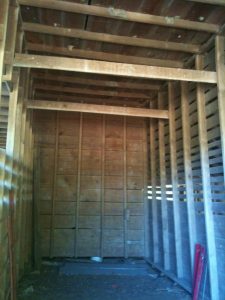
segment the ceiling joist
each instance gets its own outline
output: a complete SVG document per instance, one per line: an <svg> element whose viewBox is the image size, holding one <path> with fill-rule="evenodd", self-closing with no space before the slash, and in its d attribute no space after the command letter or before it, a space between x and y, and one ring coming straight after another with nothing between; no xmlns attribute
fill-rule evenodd
<svg viewBox="0 0 225 300"><path fill-rule="evenodd" d="M72 38L102 42L116 44L130 46L159 49L168 51L177 51L189 53L200 53L200 46L193 44L172 42L140 38L124 36L115 35L103 33L87 31L85 30L69 28L51 26L40 24L32 23L28 23L24 22L22 27L24 31L54 35Z"/></svg>
<svg viewBox="0 0 225 300"><path fill-rule="evenodd" d="M131 116L136 117L153 118L157 118L168 119L168 111L166 110L149 109L139 108L126 107L110 106L104 105L88 104L80 103L58 102L54 101L34 100L28 100L27 104L27 108L30 109L49 110L64 111L77 112L90 113L101 114L114 115Z"/></svg>
<svg viewBox="0 0 225 300"><path fill-rule="evenodd" d="M63 76L55 74L47 73L38 73L34 72L36 73L32 73L32 78L37 79L53 81L60 82L70 83L82 85L87 85L104 87L117 88L137 90L153 90L157 91L161 89L162 85L157 83L140 83L132 82L114 81L110 80L92 79L68 76Z"/></svg>
<svg viewBox="0 0 225 300"><path fill-rule="evenodd" d="M90 60L71 58L56 57L50 56L45 56L22 54L16 53L14 61L14 66L17 67L28 68L57 70L98 74L130 77L150 79L170 80L187 81L193 82L212 83L214 84L217 83L217 79L216 72L195 70L182 69L168 68L152 66L147 66L117 63Z"/></svg>
<svg viewBox="0 0 225 300"><path fill-rule="evenodd" d="M84 4L68 2L69 1L45 0L19 0L19 4L23 5L56 10L62 11L95 16L113 19L128 21L147 24L154 25L184 29L214 33L219 32L219 27L218 25L201 22L193 21L186 20L174 17L152 15L141 13L128 11L120 9L116 9L112 7L104 7ZM216 2L222 2L220 1L213 1Z"/></svg>
<svg viewBox="0 0 225 300"><path fill-rule="evenodd" d="M150 58L135 56L123 55L119 54L96 51L89 50L77 49L71 45L67 48L63 47L58 47L40 44L34 43L26 43L26 50L44 53L43 52L51 54L55 54L70 57L90 59L105 61L134 64L147 65L166 67L183 68L185 64L181 61L179 61L164 59L158 59Z"/></svg>

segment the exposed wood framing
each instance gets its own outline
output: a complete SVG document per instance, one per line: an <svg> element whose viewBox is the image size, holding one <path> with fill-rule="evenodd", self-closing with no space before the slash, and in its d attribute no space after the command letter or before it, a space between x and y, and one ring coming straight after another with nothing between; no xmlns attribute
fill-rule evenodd
<svg viewBox="0 0 225 300"><path fill-rule="evenodd" d="M190 247L190 257L191 261L192 271L194 270L194 257L195 245L197 241L196 222L195 210L194 197L193 178L192 174L191 155L191 144L190 125L189 106L188 83L183 82L181 85L181 105L182 125L183 145L184 167L185 179L186 199L187 203L188 219L189 239Z"/></svg>
<svg viewBox="0 0 225 300"><path fill-rule="evenodd" d="M193 2L197 2L206 4L219 5L225 6L225 1L223 0L185 0L188 1Z"/></svg>
<svg viewBox="0 0 225 300"><path fill-rule="evenodd" d="M89 85L105 87L129 89L152 90L159 90L162 86L162 85L158 83L154 83L148 84L144 83L128 82L119 81L107 80L108 79L102 80L97 78L95 79L81 78L69 76L60 76L60 75L44 73L45 74L39 73L35 73L31 76L35 79L64 82L83 85Z"/></svg>
<svg viewBox="0 0 225 300"><path fill-rule="evenodd" d="M156 124L155 120L151 119L150 122L150 174L150 178L152 197L152 218L153 238L153 257L154 263L158 264L159 262L159 245L158 226L158 209L156 195L157 197L156 190L156 158L155 141L156 137L155 136L155 129L157 124Z"/></svg>
<svg viewBox="0 0 225 300"><path fill-rule="evenodd" d="M64 1L44 0L34 1L36 0L19 0L19 5L33 6L41 8L45 8L63 11L95 16L101 17L121 20L147 24L186 29L202 31L210 32L214 32L214 33L218 31L218 25L206 23L191 21L173 17L166 17L146 14L128 11L111 7L108 8L99 6L90 5L75 3L68 2Z"/></svg>
<svg viewBox="0 0 225 300"><path fill-rule="evenodd" d="M127 224L128 218L128 214L129 214L127 206L127 120L125 116L123 119L123 207L125 216L124 219L124 257L127 258L128 258L128 248L127 244L128 236L128 228Z"/></svg>
<svg viewBox="0 0 225 300"><path fill-rule="evenodd" d="M224 102L225 96L225 59L224 55L225 51L225 41L224 37L220 36L216 36L216 67L218 79L217 85L218 91L218 97L219 113L220 121L221 141L222 151L223 167L223 171L225 175L225 123L225 100ZM225 176L224 177L224 183L225 181Z"/></svg>
<svg viewBox="0 0 225 300"><path fill-rule="evenodd" d="M217 262L216 247L214 225L214 218L212 206L212 197L211 184L210 173L209 158L208 147L207 126L206 119L205 96L205 90L203 84L197 84L197 96L198 118L199 142L201 162L201 168L203 191L204 208L205 218L205 228L207 240L207 247L209 270L211 297L212 300L216 300L220 299L219 294L218 277ZM203 56L198 55L196 58L196 69L202 69L204 65L203 62Z"/></svg>
<svg viewBox="0 0 225 300"><path fill-rule="evenodd" d="M82 151L82 147L83 129L83 114L81 111L80 115L79 126L79 132L78 151L78 155L77 174L77 184L76 203L76 217L75 236L75 257L78 257L78 243L79 225L79 216L80 198L80 194L81 176L81 165Z"/></svg>
<svg viewBox="0 0 225 300"><path fill-rule="evenodd" d="M142 117L159 118L168 119L168 111L164 110L152 109L147 109L127 107L122 107L102 105L90 104L77 103L61 102L52 101L36 100L29 100L27 103L27 109L36 109L66 111L73 111L91 113L105 114L116 115L131 116Z"/></svg>
<svg viewBox="0 0 225 300"><path fill-rule="evenodd" d="M140 78L172 80L187 81L195 82L212 83L217 83L217 79L216 72L181 69L168 68L148 66L144 66L127 64L106 62L86 60L57 57L44 56L21 54L15 54L14 66L18 67L27 68L47 69L68 71L89 73L133 77Z"/></svg>
<svg viewBox="0 0 225 300"><path fill-rule="evenodd" d="M170 82L168 84L168 93L169 115L169 125L170 145L170 149L171 171L171 176L173 196L174 227L175 237L176 261L177 274L178 278L182 278L184 274L182 258L183 249L182 248L182 236L181 229L180 208L179 197L178 186L178 182L177 159L176 135L175 112L175 105L174 101L175 97L175 88L174 83Z"/></svg>
<svg viewBox="0 0 225 300"><path fill-rule="evenodd" d="M160 49L168 51L178 51L190 53L199 53L200 49L200 46L193 44L188 44L173 42L167 42L158 40L154 40L141 38L137 38L125 36L121 36L103 33L93 32L85 30L69 28L49 26L47 25L31 23L23 23L23 30L29 32L33 32L73 38L75 38L84 40L88 40L100 42L131 46L149 48Z"/></svg>
<svg viewBox="0 0 225 300"><path fill-rule="evenodd" d="M169 235L168 213L167 201L166 188L166 178L165 157L165 141L164 137L165 133L165 121L163 120L159 120L158 123L159 146L159 160L160 176L161 198L161 206L162 224L163 246L164 266L165 270L169 270L171 262L170 261L170 256ZM158 99L158 107L161 109L165 104L165 93L163 92L159 92Z"/></svg>
<svg viewBox="0 0 225 300"><path fill-rule="evenodd" d="M105 219L104 221L105 215L105 153L106 135L106 117L104 114L102 117L102 140L101 165L101 226L100 249L100 256L103 257L104 253L104 236L103 234L105 226Z"/></svg>
<svg viewBox="0 0 225 300"><path fill-rule="evenodd" d="M149 58L137 56L133 56L111 53L96 51L87 50L81 49L77 49L72 45L67 48L63 47L58 47L52 46L33 43L26 43L26 49L37 52L45 52L64 56L80 58L91 59L97 60L114 62L135 64L146 65L159 66L164 67L183 68L184 66L183 62L174 60L160 59Z"/></svg>
<svg viewBox="0 0 225 300"><path fill-rule="evenodd" d="M149 92L149 96L145 91L144 93L140 92L130 92L106 90L95 89L87 88L70 87L54 85L42 84L34 84L34 90L39 90L56 91L65 93L69 93L78 94L103 96L114 97L131 98L135 98L140 99L140 98L144 99L148 99L151 97Z"/></svg>

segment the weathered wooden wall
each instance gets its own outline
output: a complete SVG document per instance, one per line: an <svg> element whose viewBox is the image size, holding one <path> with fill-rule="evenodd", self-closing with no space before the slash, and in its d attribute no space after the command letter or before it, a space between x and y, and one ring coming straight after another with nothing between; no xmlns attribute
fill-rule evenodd
<svg viewBox="0 0 225 300"><path fill-rule="evenodd" d="M90 114L59 112L41 112L35 112L35 146L40 150L40 189L39 196L42 256L59 257L87 257L91 256L114 257L120 257L145 256L145 229L144 208L146 197L146 121L142 119Z"/></svg>

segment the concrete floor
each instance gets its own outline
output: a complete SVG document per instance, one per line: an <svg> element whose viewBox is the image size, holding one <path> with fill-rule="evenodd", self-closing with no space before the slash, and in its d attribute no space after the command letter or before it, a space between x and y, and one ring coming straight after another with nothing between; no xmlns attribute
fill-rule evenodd
<svg viewBox="0 0 225 300"><path fill-rule="evenodd" d="M71 261L46 262L42 267L41 272L33 272L24 277L19 286L18 297L19 300L82 300L148 300L191 300L190 295L166 277L160 275L157 271L152 269L144 262L140 260L108 260L101 263L91 263L87 261Z"/></svg>

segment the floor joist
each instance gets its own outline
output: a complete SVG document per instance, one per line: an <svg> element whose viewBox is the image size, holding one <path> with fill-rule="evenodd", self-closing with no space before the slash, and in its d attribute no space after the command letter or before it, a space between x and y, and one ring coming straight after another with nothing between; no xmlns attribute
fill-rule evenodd
<svg viewBox="0 0 225 300"><path fill-rule="evenodd" d="M217 83L217 79L216 72L183 69L167 68L160 67L146 66L127 64L87 60L67 58L21 54L15 54L14 66L16 67L59 70L88 73L132 77L150 79L172 80L185 81L208 83Z"/></svg>
<svg viewBox="0 0 225 300"><path fill-rule="evenodd" d="M103 114L114 115L131 116L136 117L153 118L157 118L168 119L168 111L166 110L148 109L138 108L126 107L122 107L102 105L77 103L61 102L52 101L36 100L28 100L27 105L27 109L31 109L50 110L61 111L82 112L87 113Z"/></svg>
<svg viewBox="0 0 225 300"><path fill-rule="evenodd" d="M205 23L187 20L181 19L174 17L166 17L146 14L118 9L111 7L105 7L83 4L67 2L68 1L44 0L19 0L19 4L22 5L31 6L56 10L62 11L95 16L113 19L128 21L147 24L163 26L184 29L209 32L214 33L218 32L220 26L213 24Z"/></svg>

